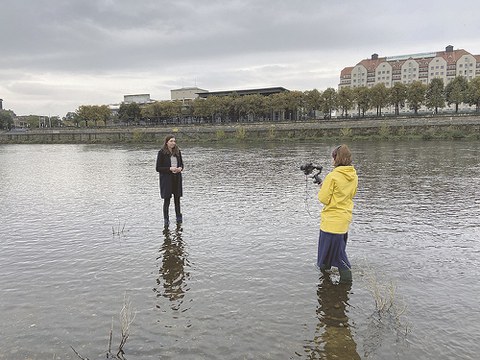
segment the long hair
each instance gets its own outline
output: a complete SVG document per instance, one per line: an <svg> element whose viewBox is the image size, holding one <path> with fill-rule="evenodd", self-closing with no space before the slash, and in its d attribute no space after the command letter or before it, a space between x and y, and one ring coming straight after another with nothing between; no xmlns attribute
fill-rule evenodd
<svg viewBox="0 0 480 360"><path fill-rule="evenodd" d="M167 144L170 139L175 138L175 136L171 135L167 135L164 141L164 146L163 144L162 151L166 154L171 155L178 156L180 152L180 148L176 145L175 146L172 150L171 152Z"/></svg>
<svg viewBox="0 0 480 360"><path fill-rule="evenodd" d="M352 155L350 150L347 145L343 144L338 146L332 151L332 156L334 160L334 165L335 167L340 166L350 166L352 163Z"/></svg>

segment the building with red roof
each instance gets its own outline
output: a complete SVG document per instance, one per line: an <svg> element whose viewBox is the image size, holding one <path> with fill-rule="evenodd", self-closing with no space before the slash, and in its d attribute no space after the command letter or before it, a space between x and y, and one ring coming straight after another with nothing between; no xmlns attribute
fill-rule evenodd
<svg viewBox="0 0 480 360"><path fill-rule="evenodd" d="M397 82L401 82L407 84L416 81L420 81L425 84L429 84L433 78L442 78L445 85L457 76L463 76L469 80L480 75L480 55L473 55L465 50L461 49L454 50L452 45L448 45L444 51L385 57L379 57L378 54L373 54L370 59L361 60L358 64L352 67L347 67L342 70L340 74L339 90L343 87L349 87L353 88L362 86L371 87L382 82L387 87L391 87Z"/></svg>

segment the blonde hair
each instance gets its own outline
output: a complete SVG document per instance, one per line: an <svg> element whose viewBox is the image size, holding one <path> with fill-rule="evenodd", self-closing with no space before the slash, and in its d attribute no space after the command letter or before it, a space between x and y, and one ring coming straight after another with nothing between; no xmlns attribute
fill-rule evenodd
<svg viewBox="0 0 480 360"><path fill-rule="evenodd" d="M352 163L352 155L350 150L347 145L343 144L338 146L332 151L332 156L334 160L334 165L335 167L340 166L350 166Z"/></svg>

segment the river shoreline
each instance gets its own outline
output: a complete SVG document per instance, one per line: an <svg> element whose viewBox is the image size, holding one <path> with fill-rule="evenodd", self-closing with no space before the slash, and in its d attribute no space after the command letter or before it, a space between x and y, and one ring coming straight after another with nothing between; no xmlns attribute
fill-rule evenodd
<svg viewBox="0 0 480 360"><path fill-rule="evenodd" d="M0 144L11 144L38 143L42 144L69 143L75 144L82 143L162 143L165 136L172 133L183 142L196 142L219 141L234 142L257 141L283 141L328 139L417 139L465 139L480 140L480 114L471 116L440 116L418 117L320 120L299 122L275 122L249 123L161 125L153 127L135 126L82 129L37 129L25 131L0 132Z"/></svg>

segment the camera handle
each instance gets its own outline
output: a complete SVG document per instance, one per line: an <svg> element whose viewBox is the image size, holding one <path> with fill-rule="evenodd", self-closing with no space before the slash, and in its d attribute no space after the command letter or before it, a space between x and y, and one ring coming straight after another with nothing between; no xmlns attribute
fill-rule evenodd
<svg viewBox="0 0 480 360"><path fill-rule="evenodd" d="M312 176L313 180L313 183L316 184L321 185L322 183L322 179L320 177L321 171L320 169L317 173Z"/></svg>

